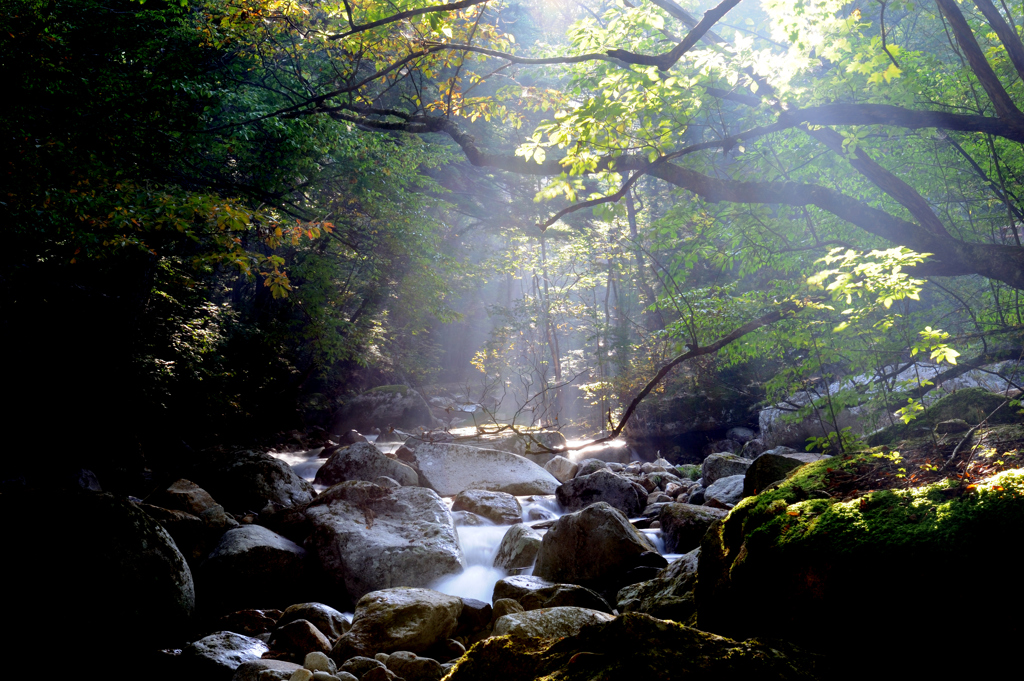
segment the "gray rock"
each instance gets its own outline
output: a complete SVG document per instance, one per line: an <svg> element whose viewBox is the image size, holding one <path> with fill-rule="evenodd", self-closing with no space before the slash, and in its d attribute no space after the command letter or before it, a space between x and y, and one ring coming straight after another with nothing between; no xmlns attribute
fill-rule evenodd
<svg viewBox="0 0 1024 681"><path fill-rule="evenodd" d="M418 474L410 467L381 453L374 445L367 442L360 442L335 451L317 472L314 483L329 486L342 482L352 480L373 481L376 477L385 476L391 478L404 486L417 486L419 481Z"/></svg>
<svg viewBox="0 0 1024 681"><path fill-rule="evenodd" d="M446 575L459 573L464 569L463 556L450 512L434 491L419 487L406 487L390 490L362 481L349 481L335 486L324 492L306 511L313 530L307 542L318 560L328 580L354 601L369 592L399 586L425 586Z"/></svg>
<svg viewBox="0 0 1024 681"><path fill-rule="evenodd" d="M509 570L517 568L527 568L533 565L541 545L541 535L525 525L518 524L510 527L503 537L493 562L493 567Z"/></svg>
<svg viewBox="0 0 1024 681"><path fill-rule="evenodd" d="M717 453L735 453L742 447L742 443L727 438L722 440L714 441L709 443L702 448L702 451L705 456Z"/></svg>
<svg viewBox="0 0 1024 681"><path fill-rule="evenodd" d="M311 501L315 495L312 484L298 476L286 463L265 453L256 451L243 451L218 459L204 487L229 510L242 512L257 511L262 514L274 512L282 508L302 505Z"/></svg>
<svg viewBox="0 0 1024 681"><path fill-rule="evenodd" d="M379 476L370 481L381 487L393 489L403 486L396 480L386 476Z"/></svg>
<svg viewBox="0 0 1024 681"><path fill-rule="evenodd" d="M493 623L502 617L508 614L521 612L525 612L525 608L516 600L509 598L502 598L494 601L492 613L492 621L491 625L493 629Z"/></svg>
<svg viewBox="0 0 1024 681"><path fill-rule="evenodd" d="M509 599L517 601L528 593L549 587L554 586L554 583L536 576L528 575L515 575L498 580L495 584L491 601L495 603L500 600Z"/></svg>
<svg viewBox="0 0 1024 681"><path fill-rule="evenodd" d="M343 614L334 608L318 602L307 602L294 604L286 608L277 622L277 626L282 626L299 619L304 619L310 622L327 637L333 641L348 630L350 624Z"/></svg>
<svg viewBox="0 0 1024 681"><path fill-rule="evenodd" d="M553 582L580 584L601 593L612 588L617 592L627 572L644 563L644 554L656 553L649 540L631 525L623 514L605 502L598 502L578 512L563 515L544 535L534 571L537 577Z"/></svg>
<svg viewBox="0 0 1024 681"><path fill-rule="evenodd" d="M348 672L343 671L339 671L334 674L339 681L360 681L358 677Z"/></svg>
<svg viewBox="0 0 1024 681"><path fill-rule="evenodd" d="M311 681L314 677L314 672L311 671L304 668L299 668L301 669L296 670L289 679L289 681Z"/></svg>
<svg viewBox="0 0 1024 681"><path fill-rule="evenodd" d="M655 579L626 586L617 593L617 607L620 613L633 612L642 612L661 619L667 619L685 623L696 611L693 593L697 575L697 570L700 548L682 556L658 574Z"/></svg>
<svg viewBox="0 0 1024 681"><path fill-rule="evenodd" d="M307 654L304 659L303 663L303 667L312 671L323 671L332 674L336 673L337 667L334 661L323 652L315 651Z"/></svg>
<svg viewBox="0 0 1024 681"><path fill-rule="evenodd" d="M282 660L264 659L258 659L245 662L238 666L232 677L232 681L288 681L294 672L302 668L299 664Z"/></svg>
<svg viewBox="0 0 1024 681"><path fill-rule="evenodd" d="M756 435L755 431L749 428L743 427L732 427L726 433L726 438L745 444L751 440L755 439Z"/></svg>
<svg viewBox="0 0 1024 681"><path fill-rule="evenodd" d="M665 545L665 553L679 553L689 551L699 547L701 540L713 522L722 518L726 515L726 511L719 509L685 503L673 503L663 506L659 518L661 525L661 535Z"/></svg>
<svg viewBox="0 0 1024 681"><path fill-rule="evenodd" d="M182 652L182 658L189 670L200 678L211 679L232 679L237 668L244 663L257 660L268 650L268 646L261 640L226 631L222 631L207 636L186 646Z"/></svg>
<svg viewBox="0 0 1024 681"><path fill-rule="evenodd" d="M340 663L354 656L369 656L381 652L391 653L402 650L417 653L422 653L452 637L457 628L463 604L459 598L427 589L399 588L372 592L361 598L357 604L351 629L336 642L331 652L331 658Z"/></svg>
<svg viewBox="0 0 1024 681"><path fill-rule="evenodd" d="M340 673L347 673L361 679L367 672L377 668L386 668L384 662L377 659L364 656L352 656L338 667Z"/></svg>
<svg viewBox="0 0 1024 681"><path fill-rule="evenodd" d="M453 500L452 511L468 511L481 516L498 525L522 523L522 506L515 496L504 492L498 492L486 490L463 490Z"/></svg>
<svg viewBox="0 0 1024 681"><path fill-rule="evenodd" d="M577 635L583 626L611 621L615 616L603 612L573 607L557 607L553 608L508 614L497 620L494 629L494 636L510 635L549 638L561 638Z"/></svg>
<svg viewBox="0 0 1024 681"><path fill-rule="evenodd" d="M605 502L630 517L638 515L642 509L642 504L637 492L628 480L609 471L604 470L588 475L575 477L557 488L556 495L559 503L569 511L578 511L594 503ZM646 501L647 495L645 490L642 497Z"/></svg>
<svg viewBox="0 0 1024 681"><path fill-rule="evenodd" d="M168 509L182 511L198 517L204 512L219 505L209 493L194 483L186 479L179 479L167 487L151 494L145 499L145 503Z"/></svg>
<svg viewBox="0 0 1024 681"><path fill-rule="evenodd" d="M613 608L596 592L588 588L573 584L556 584L539 589L529 591L520 597L519 602L526 611L556 607L579 607L613 614Z"/></svg>
<svg viewBox="0 0 1024 681"><path fill-rule="evenodd" d="M705 500L703 505L723 509L732 509L743 497L744 475L734 475L719 479L704 491Z"/></svg>
<svg viewBox="0 0 1024 681"><path fill-rule="evenodd" d="M444 672L441 665L438 661L428 657L421 657L409 651L400 651L390 654L386 664L387 668L406 681L437 681L443 676Z"/></svg>
<svg viewBox="0 0 1024 681"><path fill-rule="evenodd" d="M345 399L344 404L333 414L329 429L330 433L344 433L353 429L363 432L370 432L378 423L385 431L387 426L408 430L419 426L432 427L436 423L429 406L420 393L405 386L383 386Z"/></svg>
<svg viewBox="0 0 1024 681"><path fill-rule="evenodd" d="M453 496L468 489L499 491L515 495L552 494L560 483L553 476L535 463L511 453L451 443L435 443L410 441L419 472L421 484L434 490L443 496Z"/></svg>
<svg viewBox="0 0 1024 681"><path fill-rule="evenodd" d="M764 453L755 460L745 474L743 492L744 496L750 496L756 494L765 489L773 483L783 479L793 470L807 463L819 460L824 457L820 454L802 453L794 451L783 451L789 448L780 447Z"/></svg>
<svg viewBox="0 0 1024 681"><path fill-rule="evenodd" d="M581 477L595 473L601 470L609 470L610 468L608 463L599 459L585 459L579 462L576 474L572 477Z"/></svg>
<svg viewBox="0 0 1024 681"><path fill-rule="evenodd" d="M545 470L547 471L560 482L564 483L574 477L579 469L579 465L562 456L555 456L544 465Z"/></svg>
<svg viewBox="0 0 1024 681"><path fill-rule="evenodd" d="M702 464L702 478L704 486L709 487L716 481L722 478L734 475L743 475L753 462L749 459L745 459L734 454L724 453L716 453L707 457Z"/></svg>
<svg viewBox="0 0 1024 681"><path fill-rule="evenodd" d="M760 438L755 438L745 443L739 453L741 457L754 460L763 453L767 448L764 443Z"/></svg>
<svg viewBox="0 0 1024 681"><path fill-rule="evenodd" d="M292 661L303 661L309 652L321 652L326 653L331 650L331 641L309 621L304 619L297 619L275 629L269 641L270 648L278 653L286 653Z"/></svg>
<svg viewBox="0 0 1024 681"><path fill-rule="evenodd" d="M228 612L246 608L269 607L284 607L308 596L311 588L308 582L306 567L306 552L304 548L264 527L257 525L246 525L227 531L207 559L197 570L197 582L200 595L210 610Z"/></svg>

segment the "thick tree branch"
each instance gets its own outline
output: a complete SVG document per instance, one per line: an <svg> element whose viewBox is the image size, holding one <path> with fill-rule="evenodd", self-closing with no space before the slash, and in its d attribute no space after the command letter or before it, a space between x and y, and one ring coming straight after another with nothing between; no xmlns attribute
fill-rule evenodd
<svg viewBox="0 0 1024 681"><path fill-rule="evenodd" d="M908 129L934 128L955 131L988 133L1018 142L1024 142L1024 129L1001 119L977 115L965 115L938 111L916 110L896 106L877 104L833 104L786 111L780 114L779 121L792 124L805 123L812 125L884 125ZM758 103L751 103L747 96L708 89L709 94L731 99L754 106Z"/></svg>
<svg viewBox="0 0 1024 681"><path fill-rule="evenodd" d="M952 31L971 68L994 106L997 115L1012 125L1024 128L1024 116L1014 103L994 72L959 8L955 0L936 0L938 7L949 23Z"/></svg>
<svg viewBox="0 0 1024 681"><path fill-rule="evenodd" d="M604 53L590 53L572 56L541 58L527 58L508 53L467 44L431 42L425 42L433 51L442 50L460 51L477 53L506 60L514 64L529 65L545 65L578 63L597 60L621 63L621 61Z"/></svg>
<svg viewBox="0 0 1024 681"><path fill-rule="evenodd" d="M1024 45L1013 28L1008 25L991 0L974 0L975 5L979 8L1005 48L1019 76L1024 80Z"/></svg>

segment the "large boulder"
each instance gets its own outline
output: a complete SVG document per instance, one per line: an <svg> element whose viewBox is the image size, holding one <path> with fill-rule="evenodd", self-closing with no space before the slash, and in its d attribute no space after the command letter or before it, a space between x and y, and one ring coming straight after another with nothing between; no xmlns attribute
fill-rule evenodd
<svg viewBox="0 0 1024 681"><path fill-rule="evenodd" d="M719 479L734 475L744 475L753 462L732 453L713 453L706 458L702 465L702 479L705 487L709 486Z"/></svg>
<svg viewBox="0 0 1024 681"><path fill-rule="evenodd" d="M661 619L668 619L686 623L696 614L696 605L694 595L700 549L697 548L679 558L659 573L656 578L624 587L618 592L616 606L620 613L633 612L642 612Z"/></svg>
<svg viewBox="0 0 1024 681"><path fill-rule="evenodd" d="M814 681L820 677L822 664L817 656L807 654L784 642L735 641L639 613L631 613L581 628L579 633L554 642L545 638L495 637L479 643L464 655L447 677L447 681L532 681L543 678L548 679L622 681L681 678L709 681L731 679L772 679L780 681Z"/></svg>
<svg viewBox="0 0 1024 681"><path fill-rule="evenodd" d="M35 655L52 656L57 645L62 654L82 661L109 658L128 660L149 650L181 643L190 633L196 604L193 577L185 559L163 527L131 501L104 493L82 493L68 496L56 495L23 498L9 494L0 495L0 512L3 516L5 545L4 575L8 583L4 599L5 607L17 624L4 633L4 646L22 659L33 660ZM83 624L67 630L68 617Z"/></svg>
<svg viewBox="0 0 1024 681"><path fill-rule="evenodd" d="M515 575L498 580L495 584L492 597L492 602L505 599L510 599L518 602L520 598L531 592L554 586L554 583L533 575Z"/></svg>
<svg viewBox="0 0 1024 681"><path fill-rule="evenodd" d="M425 586L441 577L462 572L464 559L451 514L439 496L431 490L419 487L384 488L365 481L348 481L335 486L324 492L305 510L313 530L308 541L329 581L339 589L338 600L357 600L369 592L399 586Z"/></svg>
<svg viewBox="0 0 1024 681"><path fill-rule="evenodd" d="M659 517L661 528L661 535L664 542L664 549L666 553L683 553L698 548L705 533L714 522L725 517L726 510L694 505L686 503L669 503L662 507Z"/></svg>
<svg viewBox="0 0 1024 681"><path fill-rule="evenodd" d="M820 460L825 456L818 454L797 452L785 447L779 447L772 450L767 451L757 457L745 473L743 492L744 496L751 496L765 489L773 483L782 480L793 470L805 464Z"/></svg>
<svg viewBox="0 0 1024 681"><path fill-rule="evenodd" d="M252 510L264 514L271 514L285 507L300 506L310 502L316 495L311 483L301 478L283 461L259 451L243 451L218 458L213 463L212 470L207 473L204 487L230 511L244 513Z"/></svg>
<svg viewBox="0 0 1024 681"><path fill-rule="evenodd" d="M202 608L206 612L226 613L247 608L282 608L310 596L314 587L307 569L306 549L264 527L257 525L245 525L226 532L196 573L197 590Z"/></svg>
<svg viewBox="0 0 1024 681"><path fill-rule="evenodd" d="M497 552L493 561L493 567L508 570L531 567L534 563L541 545L541 535L524 524L517 524L511 526L502 539Z"/></svg>
<svg viewBox="0 0 1024 681"><path fill-rule="evenodd" d="M599 611L578 607L553 607L508 614L498 619L494 627L494 636L505 636L503 635L549 638L559 638L576 635L586 625L603 623L614 619L614 615Z"/></svg>
<svg viewBox="0 0 1024 681"><path fill-rule="evenodd" d="M1024 469L1007 470L966 489L957 481L943 481L916 488L875 491L844 501L824 494L834 477L862 475L865 469L885 465L869 453L805 464L782 483L744 501L706 534L701 548L696 596L699 628L737 637L785 635L788 640L829 653L837 659L848 659L848 641L870 630L879 643L874 653L899 662L906 650L934 647L936 632L957 619L957 605L944 598L921 598L897 608L895 615L864 604L905 602L909 579L920 594L944 594L956 575L997 575L1005 571L1009 539L1024 535ZM1021 611L1024 599L1020 589L1003 589L995 596L971 602L971 619L1006 622L1005 613ZM902 669L915 677L918 665L928 664L930 674L957 662L956 656L940 655L926 660L907 658ZM1019 623L1012 622L1008 631L1019 632Z"/></svg>
<svg viewBox="0 0 1024 681"><path fill-rule="evenodd" d="M506 452L451 443L427 442L412 439L405 444L411 448L419 471L421 484L434 490L442 496L454 496L467 489L499 491L518 496L536 494L545 495L554 493L560 483L552 475L536 464L517 455Z"/></svg>
<svg viewBox="0 0 1024 681"><path fill-rule="evenodd" d="M559 486L556 491L556 496L559 503L569 511L577 511L597 502L605 502L630 517L635 517L641 512L646 502L646 492L642 502L636 490L629 480L607 470L601 470L590 475L578 476Z"/></svg>
<svg viewBox="0 0 1024 681"><path fill-rule="evenodd" d="M635 568L645 563L646 554L656 554L656 550L645 536L631 525L627 517L605 502L598 502L578 512L567 514L558 519L543 537L542 544L534 570L535 576L552 582L580 584L601 593L608 591L615 592L628 581L626 575Z"/></svg>
<svg viewBox="0 0 1024 681"><path fill-rule="evenodd" d="M395 588L368 593L357 602L351 628L336 641L331 653L332 659L340 665L350 658L357 656L372 657L378 653L389 653L402 650L420 654L428 651L451 638L458 626L458 622L463 606L462 599L425 588Z"/></svg>
<svg viewBox="0 0 1024 681"><path fill-rule="evenodd" d="M389 430L388 427L409 430L419 427L433 427L435 421L429 406L420 393L403 385L392 385L375 388L359 395L348 397L332 417L329 431L333 434L344 434L351 430L362 432L369 432L375 427L379 427L383 430Z"/></svg>
<svg viewBox="0 0 1024 681"><path fill-rule="evenodd" d="M453 499L452 512L467 511L485 518L499 525L522 523L522 506L515 496L504 492L498 492L486 490L464 490Z"/></svg>
<svg viewBox="0 0 1024 681"><path fill-rule="evenodd" d="M418 486L418 475L414 469L381 453L374 445L367 442L360 442L335 451L317 471L314 483L328 486L351 480L373 481L382 476L395 480L404 486Z"/></svg>

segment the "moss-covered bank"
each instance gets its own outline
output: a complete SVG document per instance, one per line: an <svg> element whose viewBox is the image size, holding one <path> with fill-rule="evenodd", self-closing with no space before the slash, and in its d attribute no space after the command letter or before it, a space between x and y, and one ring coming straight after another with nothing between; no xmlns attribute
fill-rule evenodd
<svg viewBox="0 0 1024 681"><path fill-rule="evenodd" d="M726 519L711 527L702 544L696 592L699 628L739 638L755 635L785 638L835 657L845 655L857 639L869 638L875 651L880 647L931 646L941 642L968 612L973 622L1002 623L1008 613L1018 613L1024 600L1014 581L1006 581L1007 570L1016 560L1016 547L1024 529L1024 470L1012 468L968 489L950 480L912 489L876 491L844 501L827 497L829 477L836 473L856 471L879 460L871 453L810 463L781 484L739 504ZM986 585L985 598L973 602L967 594L980 582ZM1000 635L1016 633L1020 626L1015 615Z"/></svg>

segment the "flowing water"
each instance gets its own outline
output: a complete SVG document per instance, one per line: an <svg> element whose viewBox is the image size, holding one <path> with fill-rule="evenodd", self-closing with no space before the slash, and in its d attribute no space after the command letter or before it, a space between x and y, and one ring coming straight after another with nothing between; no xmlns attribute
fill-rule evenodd
<svg viewBox="0 0 1024 681"><path fill-rule="evenodd" d="M465 569L462 573L444 578L430 585L433 589L452 595L490 603L495 582L509 575L507 571L492 566L503 536L510 526L493 524L481 518L478 525L458 525L456 529L465 558ZM518 497L523 509L523 522L528 523L556 519L564 513L553 495ZM323 448L293 452L269 452L274 456L289 464L297 475L311 482L326 459L319 458ZM656 548L670 563L680 556L673 554L664 554L664 543L657 528L641 530ZM385 452L394 452L402 443L381 443L376 447ZM520 574L532 575L532 567L516 572ZM612 441L611 446L625 446L624 442ZM453 501L451 497L443 499L450 508ZM368 441L374 442L377 436L366 436ZM318 492L326 488L316 484ZM583 443L570 441L570 446ZM546 530L537 530L542 536Z"/></svg>

